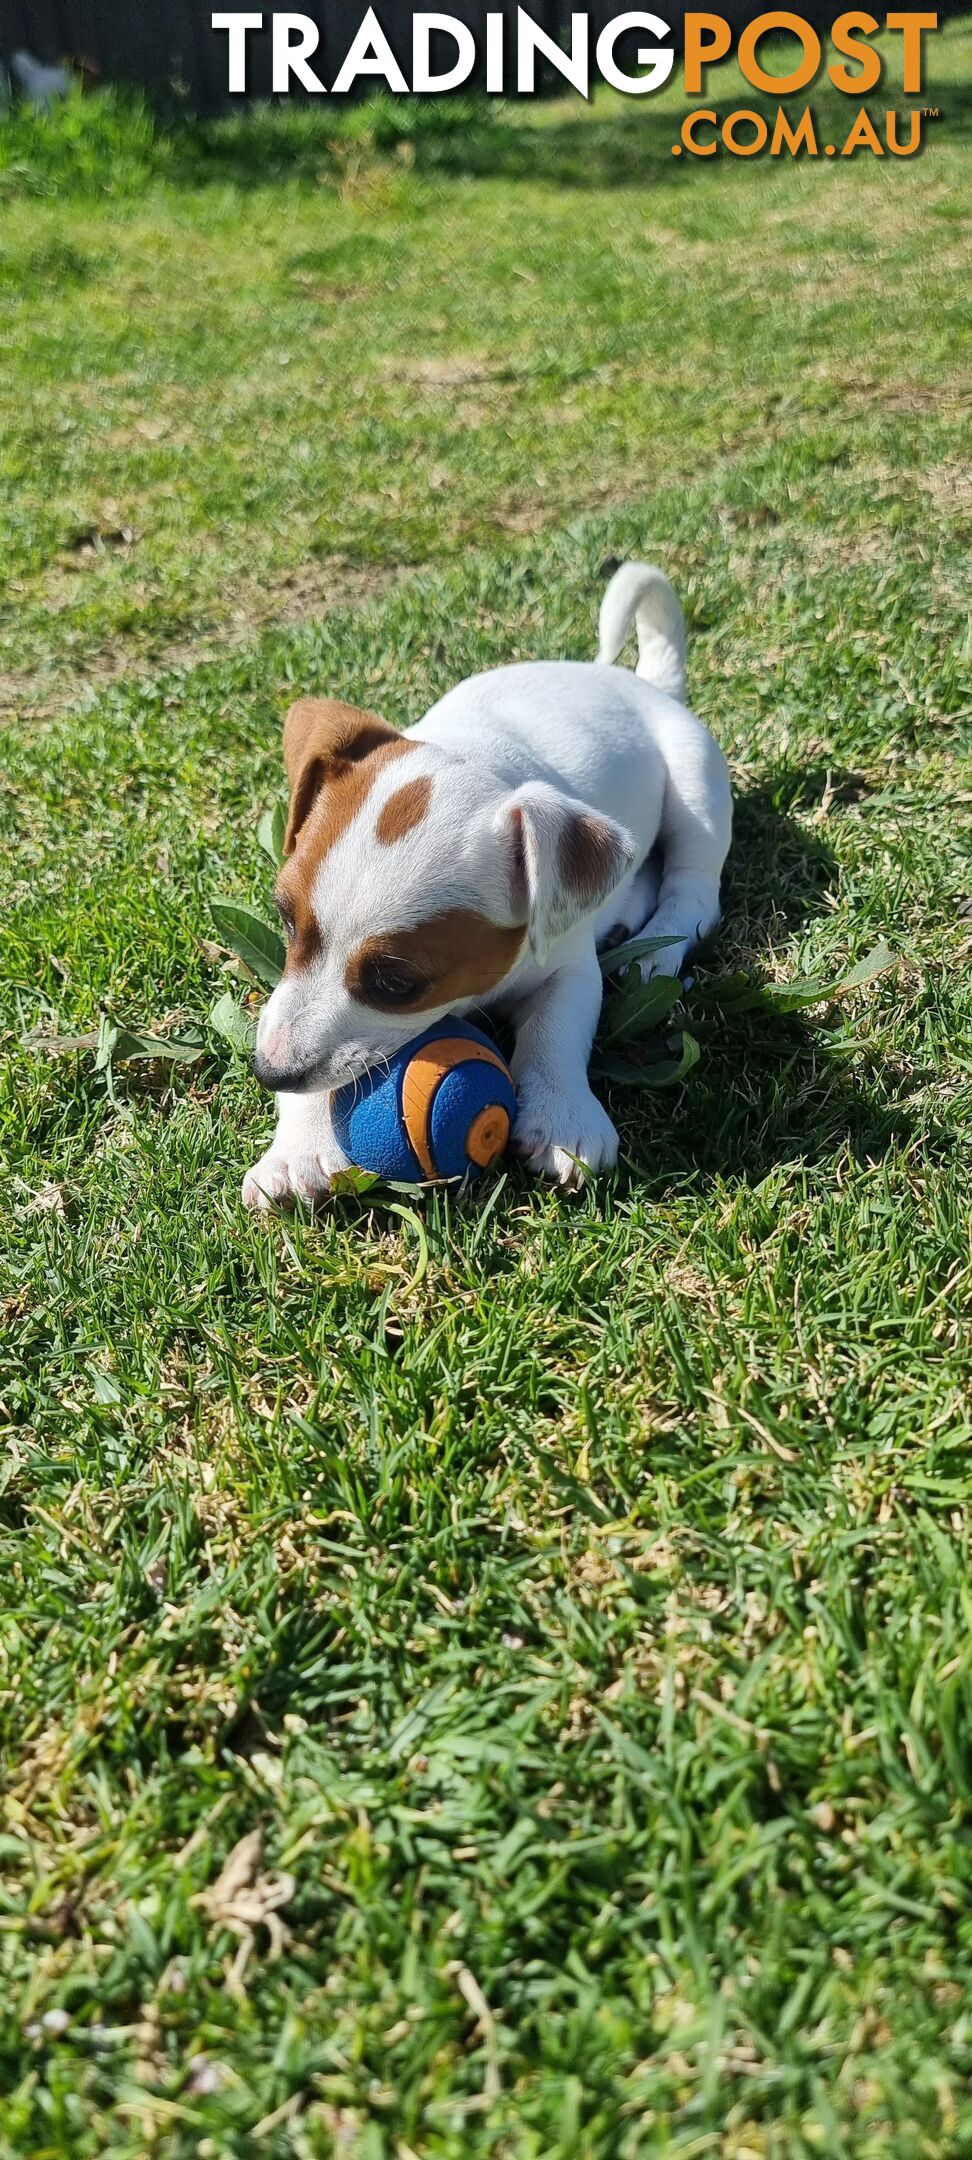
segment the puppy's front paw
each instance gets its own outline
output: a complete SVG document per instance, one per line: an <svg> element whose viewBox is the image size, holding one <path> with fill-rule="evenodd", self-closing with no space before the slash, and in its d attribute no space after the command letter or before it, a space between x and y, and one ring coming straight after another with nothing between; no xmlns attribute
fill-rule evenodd
<svg viewBox="0 0 972 2160"><path fill-rule="evenodd" d="M275 1206L289 1207L298 1199L313 1204L323 1199L330 1191L330 1177L319 1156L308 1153L283 1153L272 1148L246 1173L242 1188L242 1198L245 1206L255 1211L266 1211Z"/></svg>
<svg viewBox="0 0 972 2160"><path fill-rule="evenodd" d="M618 1137L610 1118L585 1083L572 1091L558 1091L531 1074L518 1084L518 1112L512 1135L513 1147L535 1174L544 1176L565 1187L580 1189L586 1176L612 1168L617 1161Z"/></svg>

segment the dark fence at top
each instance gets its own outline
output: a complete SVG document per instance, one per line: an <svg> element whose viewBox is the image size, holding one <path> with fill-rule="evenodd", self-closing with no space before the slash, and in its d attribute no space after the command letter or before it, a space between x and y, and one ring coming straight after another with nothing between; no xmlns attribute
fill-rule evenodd
<svg viewBox="0 0 972 2160"><path fill-rule="evenodd" d="M137 85L162 104L183 103L201 115L219 113L243 102L229 96L227 35L211 30L212 0L0 0L0 57L5 63L21 47L46 64L64 60L90 63L93 80ZM301 0L301 11L316 21L322 37L312 64L324 83L333 81L367 9L368 0ZM412 7L401 0L377 0L376 15L406 76L410 80ZM441 0L442 11L456 16L472 29L482 55L487 10L506 15L509 50L516 16L515 0ZM264 30L248 36L248 96L272 96L270 23L273 7L264 7ZM532 0L526 11L553 37L568 38L571 0ZM839 0L788 0L793 12L826 24L840 11ZM748 0L711 0L712 7L738 26L765 10ZM631 0L594 0L589 7L592 41L605 21L627 10ZM686 5L646 0L646 6L672 24L677 46ZM630 66L639 38L632 33L618 47L619 62ZM445 39L440 63L433 48L433 64L446 67L454 56L454 44ZM939 9L940 18L967 10L947 0ZM905 0L905 12L915 12L923 0ZM483 83L483 60L469 84ZM561 79L555 73L546 83L554 88ZM295 83L292 95L304 95Z"/></svg>

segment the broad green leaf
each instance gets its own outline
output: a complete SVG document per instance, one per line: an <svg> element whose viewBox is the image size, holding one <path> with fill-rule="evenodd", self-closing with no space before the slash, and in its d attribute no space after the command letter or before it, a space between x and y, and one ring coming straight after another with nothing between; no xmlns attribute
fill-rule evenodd
<svg viewBox="0 0 972 2160"><path fill-rule="evenodd" d="M198 1036L163 1037L122 1029L117 1030L117 1038L111 1054L114 1063L144 1059L192 1064L199 1061L204 1053L205 1045Z"/></svg>
<svg viewBox="0 0 972 2160"><path fill-rule="evenodd" d="M279 803L263 813L257 828L257 838L260 845L276 868L283 862L283 846L287 817L286 809L283 804Z"/></svg>
<svg viewBox="0 0 972 2160"><path fill-rule="evenodd" d="M234 1048L243 1052L251 1052L256 1040L256 1021L236 1000L231 991L227 990L211 1009L209 1017L210 1026Z"/></svg>
<svg viewBox="0 0 972 2160"><path fill-rule="evenodd" d="M664 1021L681 995L682 985L677 977L661 975L654 976L646 983L642 981L637 967L631 967L615 993L607 999L601 1015L598 1038L602 1044L616 1044L642 1040Z"/></svg>
<svg viewBox="0 0 972 2160"><path fill-rule="evenodd" d="M139 1060L157 1060L188 1063L198 1062L204 1053L205 1046L199 1035L161 1036L127 1029L111 1021L107 1015L102 1015L96 1045L95 1064L97 1070L105 1070L113 1064Z"/></svg>
<svg viewBox="0 0 972 2160"><path fill-rule="evenodd" d="M378 1173L360 1170L353 1166L347 1168L333 1174L330 1180L330 1187L333 1194L355 1196L362 1195L381 1183Z"/></svg>
<svg viewBox="0 0 972 2160"><path fill-rule="evenodd" d="M222 940L231 948L259 980L271 988L275 986L283 974L285 955L284 943L278 932L243 904L224 900L214 900L209 903L213 920Z"/></svg>
<svg viewBox="0 0 972 2160"><path fill-rule="evenodd" d="M675 936L666 938L638 937L612 948L605 949L598 956L600 968L604 975L611 976L623 971L634 961L679 942Z"/></svg>
<svg viewBox="0 0 972 2160"><path fill-rule="evenodd" d="M607 1080L615 1084L651 1090L664 1089L682 1080L699 1060L700 1048L695 1038L686 1031L681 1037L681 1048L678 1056L650 1057L640 1063L608 1052L595 1051L590 1062L591 1077Z"/></svg>
<svg viewBox="0 0 972 2160"><path fill-rule="evenodd" d="M692 997L702 1011L714 1010L733 1015L757 1009L794 1012L834 1002L853 990L873 980L894 965L895 956L882 941L846 974L830 981L811 978L798 978L788 983L762 984L738 975L721 979L709 979Z"/></svg>
<svg viewBox="0 0 972 2160"><path fill-rule="evenodd" d="M894 963L895 957L885 943L881 942L846 974L828 983L804 979L793 983L767 986L766 994L769 1003L778 1009L797 1010L820 1003L831 1003L888 971Z"/></svg>

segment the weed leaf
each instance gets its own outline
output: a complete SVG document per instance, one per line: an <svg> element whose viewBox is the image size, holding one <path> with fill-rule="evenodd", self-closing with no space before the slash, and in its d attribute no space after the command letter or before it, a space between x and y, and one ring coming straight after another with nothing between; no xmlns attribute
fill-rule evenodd
<svg viewBox="0 0 972 2160"><path fill-rule="evenodd" d="M283 859L283 846L286 827L286 811L284 805L278 802L275 806L265 811L259 822L257 829L257 840L275 868L279 867Z"/></svg>
<svg viewBox="0 0 972 2160"><path fill-rule="evenodd" d="M213 1006L209 1016L209 1024L219 1035L235 1049L248 1053L253 1049L256 1037L256 1021L238 1003L231 991L227 990Z"/></svg>
<svg viewBox="0 0 972 2160"><path fill-rule="evenodd" d="M95 1050L95 1065L97 1070L104 1071L114 1064L138 1060L158 1060L191 1064L198 1062L204 1054L205 1044L196 1033L183 1036L159 1036L127 1029L111 1021L106 1014L101 1016Z"/></svg>
<svg viewBox="0 0 972 2160"><path fill-rule="evenodd" d="M272 989L279 981L284 970L285 952L283 941L278 932L243 904L224 900L211 900L210 905L213 920L223 942L233 950L257 979Z"/></svg>
<svg viewBox="0 0 972 2160"><path fill-rule="evenodd" d="M596 1050L590 1062L590 1075L620 1085L655 1090L666 1088L683 1080L698 1061L700 1054L699 1044L691 1033L685 1032L681 1036L679 1054L646 1058L641 1062Z"/></svg>
<svg viewBox="0 0 972 2160"><path fill-rule="evenodd" d="M599 1032L599 1040L606 1045L642 1040L665 1020L680 996L682 987L678 977L658 975L643 983L636 967L631 967L625 975L618 989L604 1007Z"/></svg>
<svg viewBox="0 0 972 2160"><path fill-rule="evenodd" d="M693 1003L703 1010L735 1015L757 1009L796 1012L833 1002L886 972L894 965L895 956L882 941L844 975L829 981L812 978L799 978L779 984L761 984L741 975L711 979L693 994Z"/></svg>
<svg viewBox="0 0 972 2160"><path fill-rule="evenodd" d="M676 937L637 937L617 946L602 951L598 956L601 971L606 977L620 973L638 959L679 942Z"/></svg>

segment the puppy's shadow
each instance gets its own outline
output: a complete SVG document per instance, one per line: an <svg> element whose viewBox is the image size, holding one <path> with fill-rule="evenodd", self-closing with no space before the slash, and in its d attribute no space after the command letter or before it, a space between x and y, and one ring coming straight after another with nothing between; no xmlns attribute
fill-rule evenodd
<svg viewBox="0 0 972 2160"><path fill-rule="evenodd" d="M764 1005L743 1015L708 1013L699 1026L702 1058L685 1084L669 1094L610 1089L610 1109L620 1129L622 1161L634 1181L654 1199L689 1181L759 1183L774 1166L789 1161L821 1162L845 1151L860 1160L881 1156L910 1137L912 1123L894 1098L894 1074L872 1070L849 1046L847 1024L828 1025L823 1011L815 1021ZM738 972L765 980L767 955L828 907L839 873L824 823L811 823L813 813L851 803L867 791L868 781L855 771L779 769L736 797L733 842L724 880L724 920L716 938L699 958L697 977L700 992L712 978ZM691 993L688 1026L693 1028Z"/></svg>
<svg viewBox="0 0 972 2160"><path fill-rule="evenodd" d="M808 821L823 806L853 800L862 784L860 774L780 767L752 787L735 795L732 844L723 879L723 923L712 955L720 972L743 968L759 976L767 951L787 939L827 907L827 896L837 888L838 863L823 826Z"/></svg>

